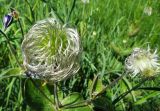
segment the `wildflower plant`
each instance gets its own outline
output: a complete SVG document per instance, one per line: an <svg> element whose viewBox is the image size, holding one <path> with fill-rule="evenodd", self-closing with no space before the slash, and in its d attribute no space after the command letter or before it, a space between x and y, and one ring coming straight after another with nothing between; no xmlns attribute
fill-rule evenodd
<svg viewBox="0 0 160 111"><path fill-rule="evenodd" d="M1 63L0 86L0 109L5 110L39 110L70 111L74 110L79 111L114 111L114 109L117 111L121 110L125 111L132 110L138 111L140 109L144 108L144 110L149 111L153 109L159 101L159 77L157 76L159 72L159 57L156 50L154 51L150 49L134 48L132 53L126 58L126 57L130 52L131 47L136 47L140 44L150 42L152 46L156 45L159 49L158 32L159 34L158 7L159 5L157 1L149 1L150 3L143 1L136 2L130 1L125 1L125 5L123 5L123 1L119 0L113 1L102 0L100 3L98 0L72 0L64 2L65 1L59 0L35 1L27 0L23 2L15 0L10 4L18 9L10 8L9 13L4 14L2 29L0 33L3 37L0 38L1 46ZM78 75L69 80L66 79L76 74L79 69L81 69ZM141 78L132 78L132 82L128 76L128 72L133 77L138 76ZM2 5L10 7L6 1L2 0ZM76 28L71 28L64 24L72 24L76 26ZM2 6L1 15L5 11ZM153 102L151 109L150 106L150 102ZM81 57L81 46L83 50ZM81 66L79 63L79 58L81 62ZM2 79L7 79L7 81L3 81ZM52 84L43 84L48 82ZM79 37L78 31L81 33ZM151 84L149 80L153 80ZM125 57L127 60L123 61ZM31 26L30 30L27 29ZM10 28L6 30L9 26ZM80 41L80 36L82 37Z"/></svg>
<svg viewBox="0 0 160 111"><path fill-rule="evenodd" d="M23 63L27 70L27 71L31 72L31 77L44 80L49 82L53 82L60 81L66 79L74 74L78 71L79 67L79 59L80 49L79 36L76 29L75 29L64 27L57 20L53 18L48 19L42 20L36 23L29 31L26 35L22 43L22 46L24 61Z"/></svg>
<svg viewBox="0 0 160 111"><path fill-rule="evenodd" d="M14 19L17 20L19 19L19 15L18 11L17 11L13 8L9 9L11 10L11 12L7 14L3 17L3 21L4 29L6 29L12 24Z"/></svg>

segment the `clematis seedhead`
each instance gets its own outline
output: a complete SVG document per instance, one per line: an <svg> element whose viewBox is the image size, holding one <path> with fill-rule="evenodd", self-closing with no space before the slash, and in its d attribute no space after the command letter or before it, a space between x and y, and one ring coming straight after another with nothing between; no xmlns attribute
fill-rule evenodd
<svg viewBox="0 0 160 111"><path fill-rule="evenodd" d="M158 73L159 73L159 69L160 65L159 62L159 58L157 54L157 50L155 50L152 54L152 52L148 46L148 49L147 50L140 48L135 48L130 56L126 58L125 62L125 66L127 71L130 72L132 77L136 76L138 74L142 74L144 77L153 76Z"/></svg>
<svg viewBox="0 0 160 111"><path fill-rule="evenodd" d="M29 31L25 36L25 37L22 43L22 48L24 60L23 63L27 71L29 71L30 76L33 78L41 79L50 82L56 82L64 80L76 74L79 69L80 46L80 42L78 33L76 29L72 28L64 27L64 26L60 24L58 20L53 18L49 18L49 19L42 20L36 23Z"/></svg>

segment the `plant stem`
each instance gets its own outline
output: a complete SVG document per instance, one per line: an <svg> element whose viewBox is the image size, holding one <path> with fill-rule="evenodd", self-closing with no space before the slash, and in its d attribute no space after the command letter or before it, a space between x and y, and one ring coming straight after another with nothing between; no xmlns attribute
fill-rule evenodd
<svg viewBox="0 0 160 111"><path fill-rule="evenodd" d="M155 91L160 91L160 87L141 87L136 90L142 90Z"/></svg>
<svg viewBox="0 0 160 111"><path fill-rule="evenodd" d="M63 105L62 108L71 108L77 106L78 108L78 105L84 103L84 105L88 105L89 104L99 96L106 91L107 88L111 87L120 80L124 77L124 75L128 74L127 73L123 74L122 76L120 76L116 79L110 84L102 89L99 93L92 98L86 100L76 103ZM94 85L95 83L98 78L98 76L96 76L94 81ZM92 87L93 87L93 86L92 85ZM91 90L91 92L92 92L92 91ZM90 95L91 97L91 94Z"/></svg>
<svg viewBox="0 0 160 111"><path fill-rule="evenodd" d="M148 78L143 79L139 84L138 84L131 89L126 92L122 94L113 101L113 104L115 104L125 97L127 95L132 91L138 88L139 87L148 80L150 79Z"/></svg>
<svg viewBox="0 0 160 111"><path fill-rule="evenodd" d="M18 65L23 69L25 69L23 67L18 60L17 55L16 57L16 52L12 45L11 44L7 35L0 29L0 33L4 36L7 42L11 52L13 55Z"/></svg>
<svg viewBox="0 0 160 111"><path fill-rule="evenodd" d="M76 0L73 0L73 3L70 11L68 16L66 24L67 23L68 23L70 19L72 13L76 3Z"/></svg>
<svg viewBox="0 0 160 111"><path fill-rule="evenodd" d="M20 27L22 36L22 41L24 38L24 34L23 30L22 25L19 18L18 17L18 22Z"/></svg>
<svg viewBox="0 0 160 111"><path fill-rule="evenodd" d="M58 21L59 19L61 23L64 24L64 21L57 12L55 8L55 6L54 8L52 2L49 1L48 4L48 6L50 6L54 13L56 17L57 19L58 17Z"/></svg>
<svg viewBox="0 0 160 111"><path fill-rule="evenodd" d="M31 6L29 2L27 1L29 0L25 0L25 1L29 7L31 13L32 19L32 23L35 22L35 16L34 11L33 11Z"/></svg>
<svg viewBox="0 0 160 111"><path fill-rule="evenodd" d="M94 87L97 81L98 77L98 75L96 75L93 80L93 81L89 95L91 99L92 98L92 94L94 89Z"/></svg>
<svg viewBox="0 0 160 111"><path fill-rule="evenodd" d="M59 100L57 90L57 83L54 83L54 100L56 105L57 111L59 108L60 107L62 106Z"/></svg>
<svg viewBox="0 0 160 111"><path fill-rule="evenodd" d="M54 104L47 96L38 86L36 83L37 82L33 82L35 81L30 77L30 79L33 84L40 92L48 101L52 103L53 106L55 111L57 111L57 110Z"/></svg>
<svg viewBox="0 0 160 111"><path fill-rule="evenodd" d="M111 85L110 83L109 85L104 87L99 93L94 96L94 98L95 98L102 94L106 91L107 88L111 87L124 77L125 74L126 76L126 73L120 76L112 82L111 81Z"/></svg>

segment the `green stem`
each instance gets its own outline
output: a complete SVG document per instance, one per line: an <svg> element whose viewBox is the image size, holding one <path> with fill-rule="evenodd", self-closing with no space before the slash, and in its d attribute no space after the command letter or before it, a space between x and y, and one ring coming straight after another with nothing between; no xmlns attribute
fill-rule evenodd
<svg viewBox="0 0 160 111"><path fill-rule="evenodd" d="M141 87L136 90L143 90L156 91L160 91L160 87Z"/></svg>
<svg viewBox="0 0 160 111"><path fill-rule="evenodd" d="M24 34L23 30L22 25L19 18L18 17L18 22L20 27L22 36L22 41L24 38Z"/></svg>
<svg viewBox="0 0 160 111"><path fill-rule="evenodd" d="M70 19L72 13L76 3L76 0L73 0L73 3L70 11L68 16L66 24L67 23L68 23Z"/></svg>
<svg viewBox="0 0 160 111"><path fill-rule="evenodd" d="M62 106L59 100L57 90L57 83L54 83L54 100L56 105L57 111L59 108L60 107Z"/></svg>
<svg viewBox="0 0 160 111"><path fill-rule="evenodd" d="M20 63L16 55L16 51L15 50L11 44L7 35L0 29L0 33L4 36L7 42L11 52L13 55L18 65L23 69L24 69L22 65Z"/></svg>
<svg viewBox="0 0 160 111"><path fill-rule="evenodd" d="M57 12L55 8L55 6L54 8L51 2L48 2L48 6L50 6L54 13L56 17L57 19L58 17L58 21L59 19L61 23L64 24L64 21Z"/></svg>
<svg viewBox="0 0 160 111"><path fill-rule="evenodd" d="M126 73L124 74L121 76L120 76L116 79L110 84L102 89L98 94L93 97L94 98L89 99L79 102L71 104L62 105L62 108L71 108L77 106L78 108L78 105L84 103L84 105L88 105L89 104L99 96L105 92L107 88L111 87L124 77L124 75L128 74ZM94 81L96 82L97 76ZM93 87L93 86L92 85L92 87Z"/></svg>
<svg viewBox="0 0 160 111"><path fill-rule="evenodd" d="M94 89L94 87L98 79L98 76L100 75L96 75L93 80L93 82L91 88L89 96L90 94L90 98L92 98L92 94Z"/></svg>
<svg viewBox="0 0 160 111"><path fill-rule="evenodd" d="M40 92L48 101L52 103L53 106L55 111L57 111L57 110L54 104L47 96L38 86L36 83L37 82L33 82L35 81L30 77L30 79L33 84Z"/></svg>
<svg viewBox="0 0 160 111"><path fill-rule="evenodd" d="M34 22L35 22L35 16L34 11L33 11L31 6L29 2L27 1L29 0L25 0L25 1L29 7L31 14L33 20L31 21Z"/></svg>
<svg viewBox="0 0 160 111"><path fill-rule="evenodd" d="M124 77L125 74L126 76L126 73L120 76L112 82L111 81L111 85L110 83L109 85L104 87L99 93L94 96L94 98L98 97L99 96L105 92L107 88L111 87Z"/></svg>
<svg viewBox="0 0 160 111"><path fill-rule="evenodd" d="M126 86L128 89L129 90L133 87L129 84L131 83L128 83L127 78L123 78L123 81ZM134 94L133 93L132 91L131 94L131 95L134 102L136 101L136 98Z"/></svg>
<svg viewBox="0 0 160 111"><path fill-rule="evenodd" d="M113 104L115 104L125 97L126 96L132 91L137 89L138 88L144 83L148 80L150 79L148 78L143 79L139 84L138 84L131 89L126 92L122 94L113 101Z"/></svg>

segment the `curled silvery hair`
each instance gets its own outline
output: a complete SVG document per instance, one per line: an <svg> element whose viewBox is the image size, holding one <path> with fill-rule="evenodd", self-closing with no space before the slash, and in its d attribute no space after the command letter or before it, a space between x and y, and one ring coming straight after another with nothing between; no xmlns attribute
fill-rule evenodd
<svg viewBox="0 0 160 111"><path fill-rule="evenodd" d="M33 78L41 79L50 82L54 82L61 81L75 74L76 74L79 69L79 62L80 46L80 42L78 33L76 29L64 27L57 20L53 18L42 20L41 20L34 25L25 36L25 37L22 43L22 50L24 58L24 59L23 63L26 69L30 72L30 76Z"/></svg>
<svg viewBox="0 0 160 111"><path fill-rule="evenodd" d="M159 57L157 53L157 50L154 51L154 53L151 51L149 45L147 51L146 49L138 48L133 49L133 51L131 55L126 58L125 63L126 68L127 72L130 72L132 76L133 77L140 73L144 75L142 76L148 77L146 76L150 77L148 76L153 76L158 73L159 73L160 64L159 63Z"/></svg>

